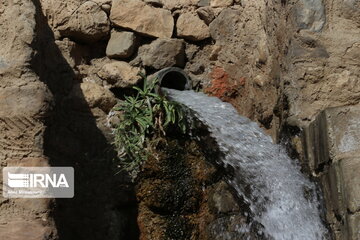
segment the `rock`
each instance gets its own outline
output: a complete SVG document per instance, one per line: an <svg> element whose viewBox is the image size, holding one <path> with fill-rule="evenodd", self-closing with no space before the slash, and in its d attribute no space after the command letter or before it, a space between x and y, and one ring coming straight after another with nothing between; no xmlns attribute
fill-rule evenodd
<svg viewBox="0 0 360 240"><path fill-rule="evenodd" d="M211 36L216 42L222 45L228 44L230 41L230 39L234 37L234 33L236 32L236 22L242 20L240 19L241 13L241 11L230 9L225 9L217 16L215 20L213 20L209 26L210 30Z"/></svg>
<svg viewBox="0 0 360 240"><path fill-rule="evenodd" d="M45 223L40 220L28 221L21 219L17 219L13 220L13 219L9 220L9 222L0 225L0 235L2 239L21 240L25 239L29 240L50 239L51 232L51 228L43 225Z"/></svg>
<svg viewBox="0 0 360 240"><path fill-rule="evenodd" d="M191 13L183 13L185 14L181 14L177 21L176 25L177 31L177 35L186 39L194 41L200 41L210 37L209 27L205 24L205 22L198 17L198 16Z"/></svg>
<svg viewBox="0 0 360 240"><path fill-rule="evenodd" d="M233 4L233 0L210 0L210 6L213 7L227 7L232 5Z"/></svg>
<svg viewBox="0 0 360 240"><path fill-rule="evenodd" d="M164 3L163 4L163 0L144 0L144 2L148 3L156 7L156 6L163 7Z"/></svg>
<svg viewBox="0 0 360 240"><path fill-rule="evenodd" d="M109 90L95 83L91 82L84 82L79 84L75 84L72 90L67 99L75 108L84 109L84 104L86 104L88 108L94 108L98 107L106 113L108 113L111 109L117 102L115 97L113 93Z"/></svg>
<svg viewBox="0 0 360 240"><path fill-rule="evenodd" d="M106 55L110 58L127 58L131 56L134 52L137 42L137 38L135 34L131 32L125 32L111 31L111 36L106 49Z"/></svg>
<svg viewBox="0 0 360 240"><path fill-rule="evenodd" d="M107 125L112 128L115 128L120 124L123 119L123 112L114 110L110 111L107 117Z"/></svg>
<svg viewBox="0 0 360 240"><path fill-rule="evenodd" d="M174 66L183 67L185 63L185 44L183 40L179 39L157 39L150 44L141 46L138 53L144 66L148 66L152 67L156 69L161 69L166 67L170 67Z"/></svg>
<svg viewBox="0 0 360 240"><path fill-rule="evenodd" d="M212 193L210 193L210 205L216 213L227 213L234 212L239 210L239 207L234 197L230 191L229 192L228 186L225 182L221 181L221 182L217 183Z"/></svg>
<svg viewBox="0 0 360 240"><path fill-rule="evenodd" d="M173 32L174 24L174 20L172 16L170 11L163 9L152 7L143 2L139 0L114 0L113 3L110 15L110 20L117 26L129 29L141 33L145 35L154 37L171 38Z"/></svg>
<svg viewBox="0 0 360 240"><path fill-rule="evenodd" d="M107 14L103 11L99 5L91 1L87 1L81 5L73 12L71 14L57 29L63 37L68 37L77 41L88 42L95 42L99 40L108 35L110 28L110 23L108 19Z"/></svg>
<svg viewBox="0 0 360 240"><path fill-rule="evenodd" d="M79 65L86 63L85 55L86 56L87 56L89 52L87 48L80 44L78 44L74 42L67 38L62 39L64 40L56 40L55 43L58 47L61 52L62 56L63 56L68 64L73 68L74 68Z"/></svg>
<svg viewBox="0 0 360 240"><path fill-rule="evenodd" d="M307 163L315 176L320 168L322 172L321 182L323 189L328 210L327 215L327 219L334 229L340 229L340 235L345 236L349 235L356 236L356 232L353 231L355 222L349 221L341 222L337 219L350 219L354 220L354 213L358 212L360 208L360 179L359 175L360 167L360 148L358 143L360 140L360 125L358 121L360 114L360 107L357 105L353 106L346 106L329 108L321 112L311 124L305 128L304 135L305 150ZM322 169L325 164L329 165L323 170ZM358 239L356 237L348 239Z"/></svg>
<svg viewBox="0 0 360 240"><path fill-rule="evenodd" d="M49 103L52 99L52 95L44 83L38 82L33 82L19 87L17 86L4 88L0 88L0 96L4 96L0 98L0 116L7 116L7 117L19 115L20 114L35 117L43 116L47 112L49 107Z"/></svg>
<svg viewBox="0 0 360 240"><path fill-rule="evenodd" d="M209 56L209 60L214 61L216 61L218 58L220 52L222 48L221 46L217 45L213 45L212 48L212 50Z"/></svg>
<svg viewBox="0 0 360 240"><path fill-rule="evenodd" d="M111 6L110 4L105 4L101 5L101 7L102 11L103 10L108 14L110 14Z"/></svg>
<svg viewBox="0 0 360 240"><path fill-rule="evenodd" d="M342 6L342 12L345 18L350 19L354 21L358 24L360 24L360 2L355 0L345 0L340 3Z"/></svg>
<svg viewBox="0 0 360 240"><path fill-rule="evenodd" d="M112 0L91 0L94 2L100 6L101 6L101 10L102 8L108 15L110 12L111 8Z"/></svg>
<svg viewBox="0 0 360 240"><path fill-rule="evenodd" d="M112 4L112 0L91 0L94 2L99 5L103 5L106 4L111 5Z"/></svg>
<svg viewBox="0 0 360 240"><path fill-rule="evenodd" d="M342 185L342 189L344 198L344 204L350 212L357 212L360 208L360 179L359 175L360 167L360 158L350 158L342 159L339 163L337 167L337 173L340 177L340 184Z"/></svg>
<svg viewBox="0 0 360 240"><path fill-rule="evenodd" d="M178 9L191 6L197 4L198 0L161 0L163 5L164 5L164 8L171 10Z"/></svg>
<svg viewBox="0 0 360 240"><path fill-rule="evenodd" d="M321 31L325 23L326 19L325 12L325 8L323 4L322 0L299 0L295 7L295 14L296 22L299 28L302 29L308 29L316 32Z"/></svg>
<svg viewBox="0 0 360 240"><path fill-rule="evenodd" d="M186 47L185 51L187 60L190 61L194 58L195 54L199 51L199 47L193 44L187 43L186 42Z"/></svg>
<svg viewBox="0 0 360 240"><path fill-rule="evenodd" d="M261 75L257 75L254 79L254 83L259 87L264 87L266 83L266 81L265 77Z"/></svg>
<svg viewBox="0 0 360 240"><path fill-rule="evenodd" d="M215 15L211 7L202 7L200 8L196 11L200 18L201 19L208 25L214 20L215 16Z"/></svg>
<svg viewBox="0 0 360 240"><path fill-rule="evenodd" d="M349 227L349 239L360 239L360 233L359 229L360 223L360 213L358 212L353 214L348 217Z"/></svg>
<svg viewBox="0 0 360 240"><path fill-rule="evenodd" d="M210 0L200 0L197 5L197 6L202 7L209 6L210 4Z"/></svg>
<svg viewBox="0 0 360 240"><path fill-rule="evenodd" d="M115 61L104 65L98 73L98 76L102 79L106 81L114 87L127 88L132 86L136 84L140 81L141 77L138 73L142 70L141 69L136 67L133 67L126 62L119 61Z"/></svg>
<svg viewBox="0 0 360 240"><path fill-rule="evenodd" d="M259 41L257 49L258 53L258 57L256 61L257 63L262 64L266 64L267 62L269 53L266 40L263 39Z"/></svg>

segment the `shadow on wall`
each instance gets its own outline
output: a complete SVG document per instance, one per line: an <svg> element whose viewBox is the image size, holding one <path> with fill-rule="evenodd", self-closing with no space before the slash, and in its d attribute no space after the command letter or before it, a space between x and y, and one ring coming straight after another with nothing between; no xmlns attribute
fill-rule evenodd
<svg viewBox="0 0 360 240"><path fill-rule="evenodd" d="M108 140L97 125L96 112L88 106L80 88L80 81L76 79L74 71L64 58L55 42L54 36L42 12L39 0L34 0L37 10L37 39L35 47L38 51L31 64L34 70L48 87L54 96L54 105L46 120L46 130L44 140L44 150L51 166L72 166L75 170L75 195L73 199L55 199L52 211L58 234L59 240L82 239L86 240L109 239L114 240L127 239L138 239L138 232L136 220L137 216L137 209L133 187L124 174L115 174L117 170L114 165L113 160L116 154ZM69 96L76 91L76 97Z"/></svg>

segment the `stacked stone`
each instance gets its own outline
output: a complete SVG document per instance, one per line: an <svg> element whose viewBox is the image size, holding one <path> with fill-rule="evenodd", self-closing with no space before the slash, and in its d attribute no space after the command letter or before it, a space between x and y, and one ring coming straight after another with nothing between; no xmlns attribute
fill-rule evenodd
<svg viewBox="0 0 360 240"><path fill-rule="evenodd" d="M82 3L78 1L54 2L44 0L42 4L43 11L48 19L49 24L53 31L58 44L64 56L79 75L83 82L90 81L107 89L116 88L128 88L139 83L141 79L138 75L139 71L145 73L145 68L150 74L163 68L175 66L182 68L186 67L188 74L194 75L203 73L202 66L187 64L194 57L200 46L211 42L210 24L223 9L239 3L232 0L183 0L179 1L171 0L106 0L86 1ZM91 55L95 50L90 47L96 44L98 49L102 44L105 49L97 50L101 53L94 59Z"/></svg>

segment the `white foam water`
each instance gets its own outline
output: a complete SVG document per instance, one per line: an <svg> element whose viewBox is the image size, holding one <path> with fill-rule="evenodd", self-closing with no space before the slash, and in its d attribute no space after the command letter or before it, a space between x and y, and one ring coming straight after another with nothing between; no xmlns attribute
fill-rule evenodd
<svg viewBox="0 0 360 240"><path fill-rule="evenodd" d="M231 104L223 102L215 97L210 97L204 94L191 91L181 91L165 89L169 97L191 109L199 120L208 126L210 133L217 143L223 155L221 160L224 166L230 165L235 170L234 177L228 181L241 197L249 204L254 220L262 224L266 235L276 240L318 240L327 239L327 231L321 220L319 202L314 184L301 173L299 165L287 155L284 149L279 145L274 144L272 140L258 125L247 118L240 116Z"/></svg>

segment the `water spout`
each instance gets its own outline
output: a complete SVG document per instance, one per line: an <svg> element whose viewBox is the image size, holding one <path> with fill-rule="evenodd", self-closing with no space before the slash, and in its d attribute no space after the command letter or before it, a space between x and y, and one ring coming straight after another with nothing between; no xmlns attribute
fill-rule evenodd
<svg viewBox="0 0 360 240"><path fill-rule="evenodd" d="M187 74L180 68L176 67L167 67L169 68L165 68L154 74L157 78L159 82L160 87L163 87L171 89L180 90L180 91L187 90L191 89L191 81Z"/></svg>
<svg viewBox="0 0 360 240"><path fill-rule="evenodd" d="M191 91L178 91L168 88L166 92L171 99L183 104L194 112L195 117L204 123L208 128L211 135L216 141L223 155L219 161L226 167L233 169L234 173L229 177L228 182L236 191L238 195L250 205L250 213L255 221L249 223L244 229L250 232L253 223L258 222L264 227L265 234L269 239L282 240L320 240L329 239L327 230L323 224L320 215L320 204L315 185L301 173L299 165L287 155L285 150L280 146L273 143L271 138L263 132L261 128L254 122L247 118L240 116L231 104L222 102L220 99Z"/></svg>

